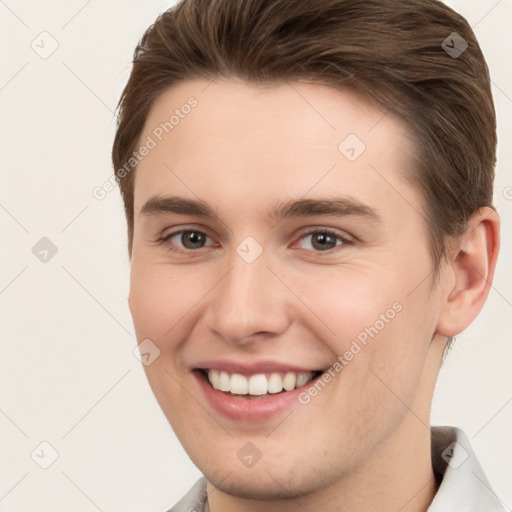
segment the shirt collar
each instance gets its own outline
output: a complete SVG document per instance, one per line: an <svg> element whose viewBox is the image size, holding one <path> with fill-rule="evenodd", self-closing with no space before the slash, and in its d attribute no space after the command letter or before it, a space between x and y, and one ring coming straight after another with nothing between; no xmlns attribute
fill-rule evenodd
<svg viewBox="0 0 512 512"><path fill-rule="evenodd" d="M499 512L510 511L500 500L494 492L485 476L467 437L461 429L455 427L440 426L431 428L432 463L434 471L438 479L442 479L437 493L427 512Z"/></svg>

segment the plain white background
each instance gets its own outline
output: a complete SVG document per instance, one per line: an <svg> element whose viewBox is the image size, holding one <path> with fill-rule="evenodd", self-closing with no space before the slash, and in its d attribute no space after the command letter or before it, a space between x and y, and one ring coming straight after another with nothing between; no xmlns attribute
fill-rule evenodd
<svg viewBox="0 0 512 512"><path fill-rule="evenodd" d="M172 1L90 1L47 2L0 0L0 39L3 51L0 70L1 174L0 203L1 248L0 283L0 390L0 511L163 511L172 505L200 475L183 451L154 399L140 364L132 353L137 344L127 304L129 271L122 204L117 188L101 201L94 198L91 191L111 176L110 152L115 126L114 109L129 72L133 49L144 30ZM434 402L432 424L459 425L468 435L487 475L505 505L512 507L512 381L511 370L512 282L511 261L512 183L512 90L510 22L512 18L512 0L452 0L447 3L463 14L474 28L491 70L500 136L495 203L501 215L503 243L496 277L487 305L475 324L459 337L440 375ZM45 263L31 249L39 242L49 252ZM51 462L52 448L41 443L48 442L59 456L47 470L39 465ZM57 250L54 256L48 241L38 242L46 236ZM40 57L58 44L52 56Z"/></svg>

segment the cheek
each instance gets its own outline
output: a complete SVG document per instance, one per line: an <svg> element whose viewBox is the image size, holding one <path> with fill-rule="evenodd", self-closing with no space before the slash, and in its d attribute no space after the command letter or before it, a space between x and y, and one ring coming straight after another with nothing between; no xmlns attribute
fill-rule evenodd
<svg viewBox="0 0 512 512"><path fill-rule="evenodd" d="M141 265L132 263L130 286L130 309L134 322L138 337L154 338L156 342L168 337L169 333L193 308L200 298L203 291L199 277L191 272L180 269L172 271L167 265Z"/></svg>
<svg viewBox="0 0 512 512"><path fill-rule="evenodd" d="M294 275L292 287L314 314L314 319L307 327L318 335L322 333L321 339L337 356L343 368L337 367L343 375L344 384L354 391L372 388L368 396L391 395L379 378L393 389L402 390L405 396L409 396L416 380L421 375L422 367L435 321L434 315L426 315L425 311L432 311L433 306L428 283L419 287L411 294L412 287L408 278L397 279L394 272L360 271L339 268L336 273L331 272L304 279L304 275Z"/></svg>
<svg viewBox="0 0 512 512"><path fill-rule="evenodd" d="M299 273L289 276L290 285L314 315L318 324L323 324L323 332L328 333L324 339L338 355L349 349L352 340L359 340L362 344L379 333L389 330L389 326L397 321L402 308L403 296L399 286L386 276L386 272L374 271L365 271L339 267L335 269L320 270L314 273Z"/></svg>
<svg viewBox="0 0 512 512"><path fill-rule="evenodd" d="M183 393L183 369L180 363L180 345L192 326L190 322L194 304L198 302L201 292L197 279L180 269L172 271L170 267L165 265L144 265L132 260L130 287L130 307L138 342L149 338L158 348L161 354L149 365L144 365L143 369L157 401L164 412L180 410L184 417L193 417L193 405ZM169 422L176 429L175 418L168 415Z"/></svg>

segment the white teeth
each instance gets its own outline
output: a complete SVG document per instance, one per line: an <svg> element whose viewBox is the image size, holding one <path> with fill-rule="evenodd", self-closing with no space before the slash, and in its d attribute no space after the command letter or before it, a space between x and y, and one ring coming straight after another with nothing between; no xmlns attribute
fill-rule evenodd
<svg viewBox="0 0 512 512"><path fill-rule="evenodd" d="M284 390L289 391L304 385L312 379L314 374L311 372L288 372L282 376L282 374L274 372L268 377L264 374L256 374L249 377L239 374L230 374L224 371L213 369L208 370L208 380L214 389L240 395L251 395L258 396L278 393Z"/></svg>
<svg viewBox="0 0 512 512"><path fill-rule="evenodd" d="M268 393L278 393L282 391L283 387L283 383L280 375L276 373L272 373L268 381Z"/></svg>
<svg viewBox="0 0 512 512"><path fill-rule="evenodd" d="M296 385L296 382L297 378L295 374L290 372L288 372L285 376L283 380L283 387L286 391L290 391L294 389Z"/></svg>
<svg viewBox="0 0 512 512"><path fill-rule="evenodd" d="M213 369L208 372L208 377L211 384L215 389L220 389L219 385L220 373L218 370Z"/></svg>
<svg viewBox="0 0 512 512"><path fill-rule="evenodd" d="M258 374L250 377L249 382L249 394L254 395L263 395L267 394L268 388L268 382L266 376L263 374Z"/></svg>
<svg viewBox="0 0 512 512"><path fill-rule="evenodd" d="M221 371L219 375L218 387L217 389L221 391L225 391L226 392L231 390L231 378L229 374L227 372Z"/></svg>
<svg viewBox="0 0 512 512"><path fill-rule="evenodd" d="M247 394L249 387L247 379L245 376L238 374L234 374L231 376L230 387L230 391L234 394Z"/></svg>

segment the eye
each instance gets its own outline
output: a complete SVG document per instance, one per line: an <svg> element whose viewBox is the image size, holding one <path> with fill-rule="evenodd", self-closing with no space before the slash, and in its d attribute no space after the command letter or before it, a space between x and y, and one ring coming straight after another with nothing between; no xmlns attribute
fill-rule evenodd
<svg viewBox="0 0 512 512"><path fill-rule="evenodd" d="M196 250L205 247L207 241L213 242L213 240L204 233L196 230L181 230L167 235L160 240L172 246L171 248L177 250Z"/></svg>
<svg viewBox="0 0 512 512"><path fill-rule="evenodd" d="M328 251L333 249L338 246L348 243L348 241L338 233L324 228L311 231L305 234L300 237L299 243L303 249L317 251Z"/></svg>

